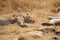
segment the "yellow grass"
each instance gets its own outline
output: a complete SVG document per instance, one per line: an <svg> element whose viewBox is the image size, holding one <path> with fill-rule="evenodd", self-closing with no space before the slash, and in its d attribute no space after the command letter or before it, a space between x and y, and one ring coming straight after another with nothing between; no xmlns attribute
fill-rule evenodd
<svg viewBox="0 0 60 40"><path fill-rule="evenodd" d="M45 35L39 38L33 38L33 37L29 36L25 33L29 31L37 31L39 28L42 28L42 27L49 27L49 26L43 26L41 25L43 22L49 22L49 20L47 19L48 16L57 16L58 13L54 13L55 9L56 9L56 7L59 7L60 6L60 0L6 0L4 1L4 0L0 0L0 17L4 17L4 18L7 18L8 17L8 18L11 17L11 15L16 14L17 13L17 15L20 15L21 18L19 19L22 20L24 22L23 20L23 17L24 15L29 14L32 17L33 20L35 20L35 23L34 24L29 24L27 22L28 28L21 28L21 27L19 27L17 24L10 24L10 25L2 26L2 27L0 27L0 40L15 40L16 37L17 39L21 37L24 37L26 40L48 40L48 38L51 38L52 36L57 36L53 33L44 34ZM60 27L57 27L55 28L56 29L56 31L60 31ZM60 36L57 37L60 39ZM51 11L53 11L51 12ZM21 19L22 18L22 19Z"/></svg>

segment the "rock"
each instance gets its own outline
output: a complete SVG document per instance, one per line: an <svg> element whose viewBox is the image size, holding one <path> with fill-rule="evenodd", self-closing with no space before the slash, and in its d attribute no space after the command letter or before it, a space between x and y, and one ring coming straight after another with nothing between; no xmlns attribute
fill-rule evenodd
<svg viewBox="0 0 60 40"><path fill-rule="evenodd" d="M42 23L42 26L53 26L53 24L47 23Z"/></svg>
<svg viewBox="0 0 60 40"><path fill-rule="evenodd" d="M43 36L43 32L39 31L34 31L33 32L29 32L26 34L32 37L37 38L38 38Z"/></svg>

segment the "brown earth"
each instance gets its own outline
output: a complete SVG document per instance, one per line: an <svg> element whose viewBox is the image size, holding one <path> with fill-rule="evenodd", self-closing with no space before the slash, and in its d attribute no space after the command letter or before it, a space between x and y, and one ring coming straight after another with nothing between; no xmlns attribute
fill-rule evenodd
<svg viewBox="0 0 60 40"><path fill-rule="evenodd" d="M56 35L52 33L45 34L45 35L39 38L34 38L30 36L27 35L26 32L31 31L35 31L39 29L39 28L46 27L50 27L48 26L42 26L41 24L44 22L49 22L49 20L47 18L50 16L57 16L57 14L60 14L55 11L56 7L59 7L60 5L60 0L0 0L0 17L9 18L14 14L16 14L20 16L21 18L19 19L23 22L24 22L22 17L27 14L28 14L33 18L31 19L35 20L35 23L33 24L29 24L27 23L25 24L29 26L26 28L19 27L17 24L12 24L4 26L1 26L0 29L0 40L19 40L17 39L22 40L24 40L24 39L25 38L25 40L44 40L48 40L48 38L52 38L51 37ZM56 31L60 31L60 27L59 26L55 26ZM18 39L22 37L23 37L24 37L23 39ZM59 40L60 40L60 37L60 36L57 36L59 38Z"/></svg>

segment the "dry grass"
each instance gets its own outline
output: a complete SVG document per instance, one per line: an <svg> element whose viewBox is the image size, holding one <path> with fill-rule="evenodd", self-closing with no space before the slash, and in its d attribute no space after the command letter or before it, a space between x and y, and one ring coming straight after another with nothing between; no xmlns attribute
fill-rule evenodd
<svg viewBox="0 0 60 40"><path fill-rule="evenodd" d="M57 6L58 6L60 1L58 0L54 1L56 0L48 0L50 1L46 0L9 0L3 1L5 0L0 0L0 14L4 13L8 13L6 14L13 12L19 12L26 11L24 12L31 11L37 9L53 9Z"/></svg>
<svg viewBox="0 0 60 40"><path fill-rule="evenodd" d="M27 14L29 14L32 18L32 19L36 21L34 22L36 23L32 24L25 23L29 26L26 28L22 28L20 27L16 24L12 24L0 27L0 40L17 40L19 39L17 38L20 38L20 39L18 40L45 40L49 40L47 39L52 37L53 36L57 36L53 33L43 34L45 35L39 38L34 38L30 36L29 36L25 33L31 31L36 31L40 28L44 27L45 28L50 26L42 26L41 24L44 22L48 22L50 21L46 18L49 16L57 16L58 13L55 13L55 11L56 7L60 7L60 0L0 0L0 17L5 17L5 18L9 17L7 18L11 17L12 14L16 14L16 12L18 16L19 14L21 18L19 19L24 22L23 20L23 16ZM57 30L55 31L60 31L60 27L59 26L55 28ZM26 39L23 39L21 38L19 37L24 37ZM57 37L60 38L60 36ZM51 11L52 11L52 12L51 13ZM16 35L17 35L17 36L16 37ZM48 35L49 35L49 36L48 37ZM16 38L16 39L15 39L15 38Z"/></svg>

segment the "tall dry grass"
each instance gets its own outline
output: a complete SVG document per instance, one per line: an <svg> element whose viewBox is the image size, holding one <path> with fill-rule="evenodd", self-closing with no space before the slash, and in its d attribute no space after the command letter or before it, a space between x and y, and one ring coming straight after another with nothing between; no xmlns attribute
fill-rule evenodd
<svg viewBox="0 0 60 40"><path fill-rule="evenodd" d="M41 10L42 9L52 9L52 10L56 8L58 6L60 6L60 0L7 0L3 1L5 0L0 0L0 14L5 13L18 12L27 11L25 12L34 10L39 9Z"/></svg>

